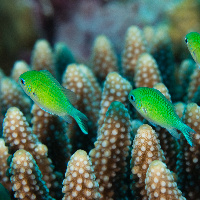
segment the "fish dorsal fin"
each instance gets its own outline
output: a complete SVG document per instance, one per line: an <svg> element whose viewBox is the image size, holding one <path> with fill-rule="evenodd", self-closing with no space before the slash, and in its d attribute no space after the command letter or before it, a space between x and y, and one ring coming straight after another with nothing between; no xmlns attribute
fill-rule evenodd
<svg viewBox="0 0 200 200"><path fill-rule="evenodd" d="M77 98L75 93L70 90L65 88L61 85L60 84L52 75L48 70L40 70L41 73L45 75L54 82L55 85L60 88L65 95L68 100L69 100L71 104L75 104L77 102Z"/></svg>
<svg viewBox="0 0 200 200"><path fill-rule="evenodd" d="M51 73L47 70L40 70L39 72L45 75L50 78L54 78Z"/></svg>

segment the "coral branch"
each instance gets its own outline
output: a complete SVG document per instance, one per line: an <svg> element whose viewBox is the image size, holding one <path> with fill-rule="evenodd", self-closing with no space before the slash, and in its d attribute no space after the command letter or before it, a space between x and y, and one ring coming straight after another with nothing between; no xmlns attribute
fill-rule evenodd
<svg viewBox="0 0 200 200"><path fill-rule="evenodd" d="M95 179L95 173L94 175L92 164L86 152L82 150L77 150L72 156L69 161L67 169L63 183L63 187L62 192L65 193L63 200L75 200L79 199L86 200L97 200L101 197L98 191L98 184Z"/></svg>
<svg viewBox="0 0 200 200"><path fill-rule="evenodd" d="M95 144L95 148L90 151L91 160L94 166L94 170L99 184L99 191L101 194L101 199L110 199L108 200L119 198L124 198L127 194L127 190L126 183L128 174L127 173L127 163L126 159L129 154L129 147L131 143L130 138L130 133L131 129L130 118L127 110L124 105L120 102L114 101L116 102L112 102L106 114L106 118L105 118L100 130L99 135Z"/></svg>
<svg viewBox="0 0 200 200"><path fill-rule="evenodd" d="M146 184L145 188L147 191L148 199L151 200L166 200L170 199L177 200L185 200L187 199L183 197L181 192L178 188L176 183L174 180L172 173L167 169L166 165L162 162L158 160L154 160L156 161L151 162L146 175L145 184Z"/></svg>
<svg viewBox="0 0 200 200"><path fill-rule="evenodd" d="M21 199L24 200L36 199L47 200L54 200L49 194L49 190L46 185L44 181L42 179L42 175L34 159L30 153L26 151L21 149L21 150L16 151L12 159L11 166L10 164L11 181L13 185L13 191L15 191L15 198Z"/></svg>
<svg viewBox="0 0 200 200"><path fill-rule="evenodd" d="M159 160L163 161L165 159L163 151L162 151L160 146L159 141L155 132L152 128L152 127L146 124L145 124L141 126L138 130L133 143L132 158L131 162L133 177L133 184L132 184L134 195L135 193L136 198L143 200L147 200L148 199L147 195L147 191L145 189L145 183L146 173L149 166L151 162L155 160Z"/></svg>

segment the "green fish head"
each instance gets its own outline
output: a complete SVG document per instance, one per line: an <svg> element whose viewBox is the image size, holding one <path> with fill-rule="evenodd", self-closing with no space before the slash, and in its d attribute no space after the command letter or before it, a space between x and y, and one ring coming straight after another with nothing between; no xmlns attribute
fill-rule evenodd
<svg viewBox="0 0 200 200"><path fill-rule="evenodd" d="M140 88L136 89L135 89L130 92L128 96L128 98L132 105L138 110L140 110L142 106L142 99L140 94L141 94L138 89Z"/></svg>
<svg viewBox="0 0 200 200"><path fill-rule="evenodd" d="M34 71L28 71L20 75L19 79L19 83L27 95L31 97L32 98L34 98L35 92L37 88L36 83L35 85L36 81L36 77L38 76L38 71L32 70Z"/></svg>
<svg viewBox="0 0 200 200"><path fill-rule="evenodd" d="M192 56L196 63L200 66L200 34L196 32L191 32L187 34L185 38L185 41Z"/></svg>

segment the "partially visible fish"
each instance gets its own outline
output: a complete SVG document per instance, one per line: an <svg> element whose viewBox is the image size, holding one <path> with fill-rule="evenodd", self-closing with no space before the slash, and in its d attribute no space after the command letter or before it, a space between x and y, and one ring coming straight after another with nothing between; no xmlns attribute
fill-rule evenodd
<svg viewBox="0 0 200 200"><path fill-rule="evenodd" d="M191 54L193 58L197 64L200 69L200 34L196 32L191 32L187 34L185 38L185 41Z"/></svg>
<svg viewBox="0 0 200 200"><path fill-rule="evenodd" d="M181 121L181 120L176 113L174 107L170 101L159 91L153 88L144 87L140 87L131 91L128 96L129 100L139 113L146 119L153 124L155 124L165 128L171 133L171 135L178 139L180 138L180 136L176 130L177 129L181 131L187 140L190 145L193 146L193 138L191 133L195 133L195 131Z"/></svg>
<svg viewBox="0 0 200 200"><path fill-rule="evenodd" d="M72 122L71 116L75 119L83 133L88 134L88 132L86 122L88 120L86 116L74 107L72 104L76 102L76 97L75 93L67 89L60 85L58 81L53 77L49 71L45 70L38 71L32 70L34 71L28 71L20 75L19 80L21 86L29 97L38 105L44 110L49 113L58 115L59 116L69 123L73 123Z"/></svg>

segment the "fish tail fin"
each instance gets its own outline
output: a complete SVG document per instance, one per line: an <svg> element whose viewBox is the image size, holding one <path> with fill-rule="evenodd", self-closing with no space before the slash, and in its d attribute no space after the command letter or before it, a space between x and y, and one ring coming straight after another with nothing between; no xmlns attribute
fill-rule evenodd
<svg viewBox="0 0 200 200"><path fill-rule="evenodd" d="M87 123L88 119L83 113L76 109L74 109L72 116L76 121L79 126L81 130L84 134L88 134L88 130Z"/></svg>
<svg viewBox="0 0 200 200"><path fill-rule="evenodd" d="M192 146L194 146L193 138L194 139L193 137L196 132L188 126L186 124L182 123L180 128L179 129L183 134L185 137L188 143Z"/></svg>

